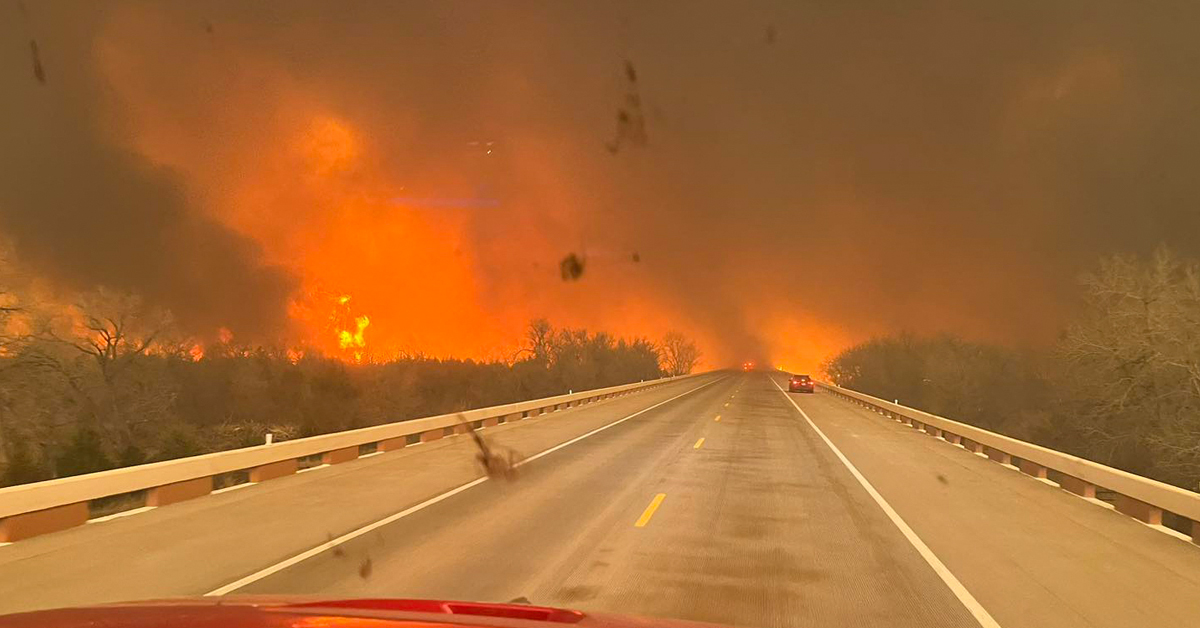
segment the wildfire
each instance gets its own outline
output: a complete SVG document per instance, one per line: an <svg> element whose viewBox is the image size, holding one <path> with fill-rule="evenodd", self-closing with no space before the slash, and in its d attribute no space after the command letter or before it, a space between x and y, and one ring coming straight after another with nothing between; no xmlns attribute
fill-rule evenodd
<svg viewBox="0 0 1200 628"><path fill-rule="evenodd" d="M335 298L336 304L330 317L330 324L337 340L337 347L343 351L345 356L351 358L356 362L361 362L366 354L366 330L371 321L367 315L354 313L350 304L351 296L344 294Z"/></svg>
<svg viewBox="0 0 1200 628"><path fill-rule="evenodd" d="M370 323L369 317L364 315L354 318L355 328L353 331L347 330L338 330L339 347L348 350L353 354L355 361L361 361L363 356L366 344L364 336L365 331Z"/></svg>

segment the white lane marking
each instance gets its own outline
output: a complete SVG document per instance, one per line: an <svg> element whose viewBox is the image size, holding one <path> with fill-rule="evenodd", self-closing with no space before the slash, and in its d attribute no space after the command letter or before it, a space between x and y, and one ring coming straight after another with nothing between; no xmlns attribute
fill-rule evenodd
<svg viewBox="0 0 1200 628"><path fill-rule="evenodd" d="M860 472L782 388L771 378L772 382L845 466L937 574L972 615L982 628L1000 628L1000 626L958 579L950 571Z"/></svg>
<svg viewBox="0 0 1200 628"><path fill-rule="evenodd" d="M211 494L218 494L241 489L258 484L255 482L248 482L250 481L236 484L212 491Z"/></svg>
<svg viewBox="0 0 1200 628"><path fill-rule="evenodd" d="M721 379L717 379L704 384L639 411L565 442L534 455L519 462L514 466L520 466L559 450L567 446L624 422L695 391L717 382Z"/></svg>
<svg viewBox="0 0 1200 628"><path fill-rule="evenodd" d="M383 450L377 450L359 456L358 458L361 459L367 458L379 455L385 453Z"/></svg>
<svg viewBox="0 0 1200 628"><path fill-rule="evenodd" d="M145 506L127 510L104 516L94 518L87 520L87 524L97 523L125 517L150 511L156 508L156 506Z"/></svg>
<svg viewBox="0 0 1200 628"><path fill-rule="evenodd" d="M308 559L336 546L392 523L489 480L488 476L483 476L440 494L401 511L333 539L204 594L204 596L219 596L224 595L269 576ZM519 462L516 466L524 465L640 415L724 379L718 378L648 407L543 451Z"/></svg>
<svg viewBox="0 0 1200 628"><path fill-rule="evenodd" d="M329 463L323 463L325 464L314 465L316 466L308 467L303 469L299 469L296 473L303 473L313 471L331 466Z"/></svg>
<svg viewBox="0 0 1200 628"><path fill-rule="evenodd" d="M1192 543L1192 536L1188 535L1163 525L1146 523L1139 520L1139 522L1148 527L1157 531L1174 537L1187 542Z"/></svg>

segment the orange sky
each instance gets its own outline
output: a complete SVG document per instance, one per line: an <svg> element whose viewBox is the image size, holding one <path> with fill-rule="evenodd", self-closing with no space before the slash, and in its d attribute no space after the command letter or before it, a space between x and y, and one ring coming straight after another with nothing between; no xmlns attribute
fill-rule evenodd
<svg viewBox="0 0 1200 628"><path fill-rule="evenodd" d="M425 3L398 11L386 4L294 1L283 5L121 2L31 9L25 22L0 25L8 41L40 40L48 81L24 80L1 105L4 139L27 145L0 170L0 216L23 261L76 288L112 282L174 309L203 337L226 325L247 342L286 342L381 359L401 352L491 358L512 356L530 319L655 339L673 328L698 339L710 367L758 360L809 372L840 347L886 332L944 333L1018 346L1049 345L1070 316L1078 275L1106 253L1147 251L1162 242L1197 252L1193 145L1200 123L1183 104L1195 101L1194 65L1170 61L1196 40L1179 19L1145 27L1119 10L1082 29L1063 10L1025 9L1003 19L985 7L882 13L866 22L854 10L778 2L768 14L723 2L696 0L685 13L665 4ZM587 261L579 281L562 281L558 262L572 252ZM0 60L9 76L29 71L25 48ZM365 316L364 347L341 347Z"/></svg>

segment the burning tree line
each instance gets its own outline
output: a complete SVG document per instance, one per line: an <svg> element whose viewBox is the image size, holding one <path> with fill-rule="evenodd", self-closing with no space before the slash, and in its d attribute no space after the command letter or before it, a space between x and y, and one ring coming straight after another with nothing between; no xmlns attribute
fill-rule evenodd
<svg viewBox="0 0 1200 628"><path fill-rule="evenodd" d="M826 363L825 370L834 382L857 390L1076 455L1192 490L1200 490L1200 264L1162 249L1149 258L1111 257L1082 279L1082 308L1051 351L1020 352L945 336L926 338L904 335L875 339L846 350Z"/></svg>
<svg viewBox="0 0 1200 628"><path fill-rule="evenodd" d="M71 320L55 322L9 292L0 303L4 335L0 337L0 485L17 484L257 444L270 432L278 439L295 438L444 413L690 372L699 359L694 343L672 333L660 345L643 338L625 339L578 329L558 329L541 319L530 324L524 349L510 359L481 361L410 356L355 364L310 350L299 352L277 347L244 345L229 337L200 347L179 333L170 316L132 296L97 289L71 308Z"/></svg>

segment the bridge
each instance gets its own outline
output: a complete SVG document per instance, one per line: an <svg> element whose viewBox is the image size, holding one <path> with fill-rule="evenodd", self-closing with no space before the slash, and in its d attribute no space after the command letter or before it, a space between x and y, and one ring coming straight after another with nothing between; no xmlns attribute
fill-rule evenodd
<svg viewBox="0 0 1200 628"><path fill-rule="evenodd" d="M789 394L782 373L722 371L585 392L142 466L0 490L0 612L135 599L230 594L298 594L345 597L425 597L495 601L524 597L538 604L746 626L1103 627L1200 626L1200 495L853 391L821 384L815 394ZM515 481L482 476L469 430L522 455Z"/></svg>

